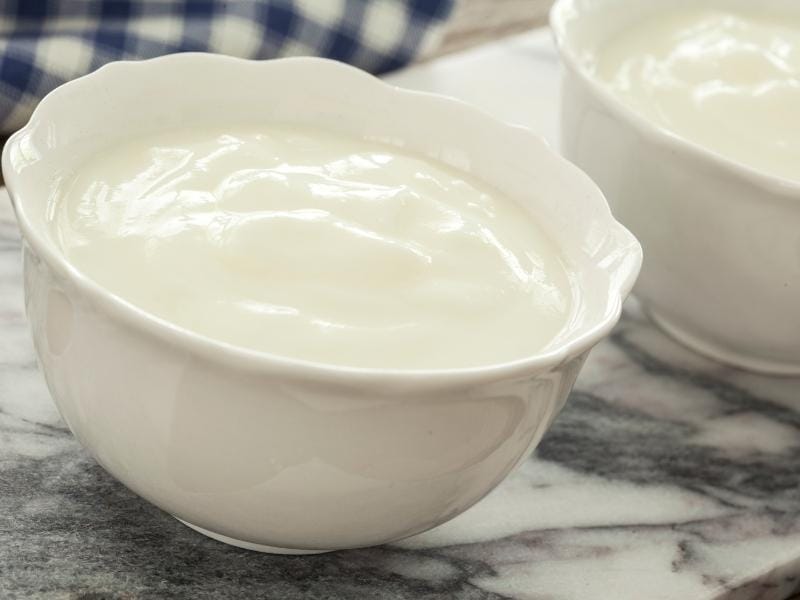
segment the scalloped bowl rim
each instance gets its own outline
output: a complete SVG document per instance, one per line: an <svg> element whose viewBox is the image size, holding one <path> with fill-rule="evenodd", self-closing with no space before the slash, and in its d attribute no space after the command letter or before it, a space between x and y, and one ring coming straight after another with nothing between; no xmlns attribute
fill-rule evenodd
<svg viewBox="0 0 800 600"><path fill-rule="evenodd" d="M638 275L642 260L641 247L635 237L613 217L603 194L584 172L551 149L545 140L527 128L506 123L463 101L439 94L407 90L387 83L357 68L329 59L306 57L293 57L260 61L198 52L172 54L139 61L118 61L106 64L93 72L63 84L46 95L36 107L26 125L8 139L2 154L2 166L7 189L24 239L49 265L111 314L135 330L143 330L161 340L213 361L234 365L239 368L328 383L386 386L405 389L414 389L485 383L549 371L587 351L607 335L619 319L624 298L629 294ZM33 126L44 118L50 106L56 104L65 89L78 88L88 80L103 77L120 70L143 69L150 63L182 62L193 60L226 61L232 68L255 64L266 73L273 63L314 63L358 73L365 85L380 87L386 91L412 98L422 106L427 102L446 102L469 118L492 122L493 126L523 132L532 142L542 145L552 160L566 166L582 184L586 202L598 204L607 226L618 242L617 250L624 250L630 260L626 262L627 271L621 279L609 276L608 303L603 318L577 336L570 337L554 349L512 361L472 367L425 369L364 368L304 360L246 348L200 334L152 314L115 295L85 275L41 238L45 236L31 224L24 208L16 202L14 191L17 173L12 168L9 156L12 150Z"/></svg>

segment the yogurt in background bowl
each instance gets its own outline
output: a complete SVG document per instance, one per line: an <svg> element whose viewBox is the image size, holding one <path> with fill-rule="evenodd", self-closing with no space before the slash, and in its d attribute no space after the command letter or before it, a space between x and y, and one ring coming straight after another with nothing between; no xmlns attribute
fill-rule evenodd
<svg viewBox="0 0 800 600"><path fill-rule="evenodd" d="M693 6L680 6L643 18L641 22L613 36L597 53L596 74L622 102L656 124L729 160L770 175L800 183L800 70L800 15L783 15L763 9L759 4L739 10L736 6L715 8L699 2Z"/></svg>
<svg viewBox="0 0 800 600"><path fill-rule="evenodd" d="M525 129L505 125L458 101L395 89L356 69L325 60L300 59L254 62L213 55L181 54L135 63L114 63L58 89L42 101L28 125L10 139L3 153L3 170L24 240L26 306L39 359L54 400L68 426L104 468L135 492L205 534L228 543L261 551L306 553L379 544L423 531L458 515L494 488L536 445L564 403L588 351L612 329L640 268L641 250L635 238L613 219L603 196L589 178ZM264 351L177 323L128 297L76 259L53 231L63 194L89 160L146 137L219 125L251 127L255 124L347 136L466 173L516 202L558 249L578 293L564 330L541 350L510 360L457 367L403 368L379 342L373 352L386 355L385 366L353 366ZM101 195L87 217L94 218L104 210ZM516 335L526 336L523 322Z"/></svg>
<svg viewBox="0 0 800 600"><path fill-rule="evenodd" d="M796 51L784 41L797 39L800 4L775 0L759 3L720 0L714 1L559 0L551 12L551 22L564 66L561 124L562 151L596 181L608 198L614 212L640 239L647 259L635 291L650 315L667 331L691 347L729 364L780 375L800 373L800 175L791 179L798 113L790 111L796 92ZM776 141L783 121L786 129Z"/></svg>

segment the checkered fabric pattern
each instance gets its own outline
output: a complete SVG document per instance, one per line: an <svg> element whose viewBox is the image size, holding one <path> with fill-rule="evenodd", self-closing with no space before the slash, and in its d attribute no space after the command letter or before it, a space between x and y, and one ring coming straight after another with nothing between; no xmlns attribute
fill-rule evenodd
<svg viewBox="0 0 800 600"><path fill-rule="evenodd" d="M175 52L202 51L259 59L298 55L323 56L347 62L376 73L392 70L405 64L435 43L455 0L0 0L0 132L8 133L24 125L38 101L48 92L62 83L89 72L110 61L147 58Z"/></svg>

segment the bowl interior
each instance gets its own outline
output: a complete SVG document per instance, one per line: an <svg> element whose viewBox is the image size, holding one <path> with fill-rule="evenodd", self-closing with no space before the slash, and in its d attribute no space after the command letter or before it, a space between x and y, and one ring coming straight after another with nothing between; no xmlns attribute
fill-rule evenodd
<svg viewBox="0 0 800 600"><path fill-rule="evenodd" d="M92 74L58 88L41 102L28 125L11 138L3 154L3 170L25 239L56 270L88 287L92 285L66 263L48 232L48 214L61 181L72 176L83 160L118 142L148 133L212 122L238 124L274 122L311 126L400 147L471 173L515 199L532 212L542 227L558 244L574 272L575 285L580 291L570 326L554 344L547 358L552 364L577 354L597 342L618 319L620 301L631 289L641 261L640 247L633 236L613 219L599 189L577 168L555 154L540 138L521 128L508 126L463 103L435 95L401 91L351 67L322 59L300 58L258 62L213 55L180 54L139 62L112 63Z"/></svg>

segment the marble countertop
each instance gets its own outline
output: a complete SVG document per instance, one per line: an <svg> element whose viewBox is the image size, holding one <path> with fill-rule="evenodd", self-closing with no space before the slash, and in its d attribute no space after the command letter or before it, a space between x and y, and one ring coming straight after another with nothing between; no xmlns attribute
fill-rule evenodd
<svg viewBox="0 0 800 600"><path fill-rule="evenodd" d="M198 535L119 485L87 456L61 422L38 371L23 312L19 239L7 198L0 198L0 597L85 599L182 598L375 599L608 599L619 600L782 599L800 593L800 380L760 377L716 365L677 345L648 323L632 300L613 335L594 350L566 407L532 458L486 499L456 519L432 531L389 546L307 557L270 556L232 548ZM502 118L529 125L552 140L556 134L557 62L546 32L534 32L499 43L442 58L390 78L397 84L449 93L473 101Z"/></svg>

